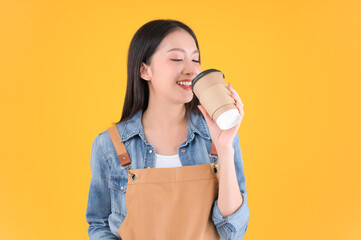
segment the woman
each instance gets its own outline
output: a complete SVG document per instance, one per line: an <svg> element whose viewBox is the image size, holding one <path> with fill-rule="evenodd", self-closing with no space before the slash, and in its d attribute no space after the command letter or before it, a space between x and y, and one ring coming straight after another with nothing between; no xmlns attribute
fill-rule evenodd
<svg viewBox="0 0 361 240"><path fill-rule="evenodd" d="M245 179L238 133L239 124L228 130L220 130L216 123L212 120L188 86L194 77L201 72L199 47L196 37L191 29L183 23L173 20L154 20L143 25L135 34L130 44L128 55L128 73L127 88L122 116L119 122L97 136L93 142L91 154L91 168L92 172L86 216L89 226L88 231L90 239L123 239L127 240L152 239L160 240L165 239L242 239L247 229L249 217ZM243 105L236 91L229 85L230 91L243 118Z"/></svg>

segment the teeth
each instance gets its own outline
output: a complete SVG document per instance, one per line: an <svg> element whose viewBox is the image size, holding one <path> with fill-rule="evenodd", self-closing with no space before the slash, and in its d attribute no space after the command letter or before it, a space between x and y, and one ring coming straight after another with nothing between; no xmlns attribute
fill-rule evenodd
<svg viewBox="0 0 361 240"><path fill-rule="evenodd" d="M190 82L177 82L177 84L185 86L190 86L193 84Z"/></svg>

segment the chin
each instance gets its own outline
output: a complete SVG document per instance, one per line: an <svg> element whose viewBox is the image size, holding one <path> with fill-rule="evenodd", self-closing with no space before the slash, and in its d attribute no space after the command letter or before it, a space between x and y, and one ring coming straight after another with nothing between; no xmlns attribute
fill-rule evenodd
<svg viewBox="0 0 361 240"><path fill-rule="evenodd" d="M186 94L188 95L181 97L183 98L178 98L178 102L185 103L183 104L191 102L194 96L194 94L192 93L190 94Z"/></svg>
<svg viewBox="0 0 361 240"><path fill-rule="evenodd" d="M185 103L188 103L192 101L193 99L193 95L194 97L193 92L191 96L186 98Z"/></svg>

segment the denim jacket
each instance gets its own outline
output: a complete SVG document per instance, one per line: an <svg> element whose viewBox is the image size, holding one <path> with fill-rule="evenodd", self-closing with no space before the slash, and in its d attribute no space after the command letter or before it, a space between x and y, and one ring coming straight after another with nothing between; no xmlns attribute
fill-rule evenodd
<svg viewBox="0 0 361 240"><path fill-rule="evenodd" d="M128 173L126 168L122 169L120 163L116 150L111 140L109 133L105 130L96 136L92 144L90 164L91 170L91 176L87 207L86 212L86 219L89 225L88 229L88 233L91 240L108 239L121 239L118 233L118 229L124 220L127 212L126 205L126 196ZM239 209L231 215L223 218L217 204L218 199L215 200L212 207L212 220L218 232L222 239L234 239L241 240L244 236L247 229L249 218L249 208L247 202L247 197L245 177L243 169L243 164L238 132L233 140L234 156L234 160L237 178L241 193L243 197L243 202ZM116 126L132 163L130 169L151 168L155 168L155 150L153 146L146 141L141 120L143 110L139 110L131 119L117 124ZM179 157L183 166L211 163L215 161L210 155L212 140L211 140L208 127L203 115L199 115L192 113L191 116L192 120L188 119L187 138L185 142L179 146L178 151Z"/></svg>

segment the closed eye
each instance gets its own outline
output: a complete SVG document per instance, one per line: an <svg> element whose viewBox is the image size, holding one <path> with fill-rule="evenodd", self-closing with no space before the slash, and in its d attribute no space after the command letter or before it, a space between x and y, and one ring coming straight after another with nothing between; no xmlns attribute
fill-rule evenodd
<svg viewBox="0 0 361 240"><path fill-rule="evenodd" d="M182 61L182 59L170 59L173 61ZM195 60L191 60L194 62L199 63L200 61Z"/></svg>

